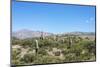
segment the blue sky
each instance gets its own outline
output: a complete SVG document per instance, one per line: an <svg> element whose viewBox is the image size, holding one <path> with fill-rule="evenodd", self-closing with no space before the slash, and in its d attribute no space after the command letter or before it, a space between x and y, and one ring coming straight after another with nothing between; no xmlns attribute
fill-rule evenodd
<svg viewBox="0 0 100 67"><path fill-rule="evenodd" d="M42 31L54 33L58 33L71 32L77 31L84 32L94 32L95 30L95 7L93 6L87 6L71 5L55 4L39 3L23 2L17 2L13 1L12 4L12 30L15 31L21 30L23 29L27 29L37 31Z"/></svg>

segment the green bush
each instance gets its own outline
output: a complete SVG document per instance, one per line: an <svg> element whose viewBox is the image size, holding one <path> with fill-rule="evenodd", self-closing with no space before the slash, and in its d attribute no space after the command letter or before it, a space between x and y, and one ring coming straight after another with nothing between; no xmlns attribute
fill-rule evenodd
<svg viewBox="0 0 100 67"><path fill-rule="evenodd" d="M38 54L44 55L48 55L47 51L44 49L40 49L42 48L38 49Z"/></svg>
<svg viewBox="0 0 100 67"><path fill-rule="evenodd" d="M15 64L19 64L20 63L19 59L20 61L20 56L21 50L19 49L12 49L12 63Z"/></svg>
<svg viewBox="0 0 100 67"><path fill-rule="evenodd" d="M36 56L32 53L28 54L30 53L26 54L25 54L23 58L21 58L21 62L24 62L25 64L29 64L33 63L36 59Z"/></svg>

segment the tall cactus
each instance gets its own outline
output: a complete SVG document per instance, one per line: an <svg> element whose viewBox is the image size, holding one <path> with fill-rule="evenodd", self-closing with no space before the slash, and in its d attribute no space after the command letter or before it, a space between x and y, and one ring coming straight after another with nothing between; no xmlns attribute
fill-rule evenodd
<svg viewBox="0 0 100 67"><path fill-rule="evenodd" d="M53 38L54 42L56 40L56 36L54 34Z"/></svg>
<svg viewBox="0 0 100 67"><path fill-rule="evenodd" d="M72 41L73 43L71 36L68 36L68 45L69 45L68 47L69 49L72 45Z"/></svg>
<svg viewBox="0 0 100 67"><path fill-rule="evenodd" d="M37 53L39 48L38 41L39 40L35 40L36 45L36 49L35 47L36 55Z"/></svg>
<svg viewBox="0 0 100 67"><path fill-rule="evenodd" d="M44 39L44 35L42 31L41 33L41 37L39 38L43 40Z"/></svg>

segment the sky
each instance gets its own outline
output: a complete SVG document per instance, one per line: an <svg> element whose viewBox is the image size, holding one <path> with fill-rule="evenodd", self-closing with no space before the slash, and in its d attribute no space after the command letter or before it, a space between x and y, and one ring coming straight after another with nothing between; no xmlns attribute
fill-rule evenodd
<svg viewBox="0 0 100 67"><path fill-rule="evenodd" d="M87 6L77 5L61 4L40 3L32 2L20 2L12 1L12 31L16 31L20 30L25 29L36 31L43 31L53 33L58 33L73 32L77 31L84 32L95 32L95 6Z"/></svg>

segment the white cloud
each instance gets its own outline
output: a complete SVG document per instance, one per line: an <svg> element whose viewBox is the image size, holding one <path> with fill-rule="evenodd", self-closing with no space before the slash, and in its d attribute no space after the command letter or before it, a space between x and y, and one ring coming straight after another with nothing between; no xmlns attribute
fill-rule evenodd
<svg viewBox="0 0 100 67"><path fill-rule="evenodd" d="M95 18L91 17L85 21L87 22L85 23L95 23Z"/></svg>

